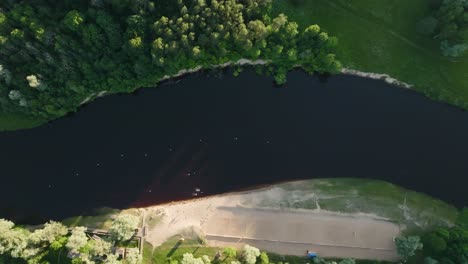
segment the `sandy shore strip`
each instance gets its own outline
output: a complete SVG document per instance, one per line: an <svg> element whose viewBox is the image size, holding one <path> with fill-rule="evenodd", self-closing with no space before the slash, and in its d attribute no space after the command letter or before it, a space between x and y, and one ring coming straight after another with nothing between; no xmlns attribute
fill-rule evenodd
<svg viewBox="0 0 468 264"><path fill-rule="evenodd" d="M344 214L331 212L318 209L293 209L268 206L266 202L272 200L281 199L289 194L283 190L272 187L249 192L235 193L182 202L173 203L145 208L146 212L160 215L161 219L152 229L147 230L146 241L155 246L160 245L173 236L179 234L188 228L193 228L200 231L206 238L208 245L222 247L231 246L240 248L246 243L274 253L289 255L305 255L306 250L316 251L320 255L326 257L349 257L361 259L370 259L394 261L399 259L392 239L400 234L400 227L396 224L376 216L361 214Z"/></svg>
<svg viewBox="0 0 468 264"><path fill-rule="evenodd" d="M384 80L385 82L405 88L411 88L414 86L407 83L398 80L394 78L387 74L381 74L377 73L365 72L347 68L343 68L340 73L344 74L353 75L361 77L379 80ZM224 68L229 66L238 65L242 66L245 65L253 66L258 65L265 65L269 63L269 61L260 59L257 60L241 59L235 62L231 61L221 64L211 66L214 68ZM180 77L191 73L195 73L203 69L202 65L191 69L184 69L175 74L170 76L168 75L163 76L157 83L167 80ZM98 93L93 93L83 100L80 104L81 105L85 104L91 101L94 97L98 98L104 96L108 91L102 91ZM295 66L300 68L300 65Z"/></svg>
<svg viewBox="0 0 468 264"><path fill-rule="evenodd" d="M341 72L343 74L353 75L361 77L379 80L383 80L388 83L394 85L409 89L413 87L413 85L400 81L394 78L387 74L383 74L367 72L358 71L353 69L343 68Z"/></svg>

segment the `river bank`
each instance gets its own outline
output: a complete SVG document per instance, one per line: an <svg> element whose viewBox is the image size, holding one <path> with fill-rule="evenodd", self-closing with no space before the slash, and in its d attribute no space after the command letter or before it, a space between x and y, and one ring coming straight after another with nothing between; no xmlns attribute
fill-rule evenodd
<svg viewBox="0 0 468 264"><path fill-rule="evenodd" d="M0 115L0 131L11 131L19 129L30 129L53 121L45 121L31 120L28 118L24 119L20 116ZM383 80L388 83L394 85L405 88L412 88L415 86L396 79L387 74L365 72L347 68L342 68L341 74L351 75L366 78L378 80ZM235 62L228 62L218 65L213 65L212 68L218 68L220 69L232 66L251 66L264 65L268 64L268 61L260 59L256 60L241 59ZM166 75L161 78L156 85L167 80L179 78L189 74L197 73L205 69L201 66L189 69L183 69L172 76ZM110 91L104 90L99 92L91 94L80 103L80 106L84 105L109 94ZM2 120L4 121L6 125L2 125ZM298 64L295 68L301 68ZM12 123L18 124L16 126Z"/></svg>
<svg viewBox="0 0 468 264"><path fill-rule="evenodd" d="M119 212L108 211L107 215L70 218L63 222L69 225L84 225L94 228L109 228L112 220L119 214L133 214L144 218L145 232L145 241L158 251L160 246L177 242L180 237L190 240L197 239L206 241L205 247L221 248L229 246L240 248L246 243L275 254L303 256L306 250L313 250L325 257L368 259L398 261L393 238L405 232L428 230L436 226L451 226L457 217L457 210L451 206L430 197L381 181L358 179L318 179L282 183L242 192L235 192L142 208L130 209Z"/></svg>
<svg viewBox="0 0 468 264"><path fill-rule="evenodd" d="M468 109L468 79L466 73L468 61L465 57L454 63L450 58L442 56L439 41L428 36L424 36L417 31L417 23L434 12L431 2L426 0L398 1L391 5L383 5L376 1L351 1L331 0L303 1L299 4L294 4L294 1L278 1L273 1L273 14L284 13L299 24L299 28L305 27L311 23L317 24L331 34L337 37L339 41L337 56L345 68L366 72L385 73L400 81L413 85L413 89L435 100L451 104L464 109Z"/></svg>
<svg viewBox="0 0 468 264"><path fill-rule="evenodd" d="M330 257L385 260L394 261L399 259L392 239L400 234L399 226L381 218L362 214L346 214L314 209L273 208L264 206L265 197L284 199L276 187L266 189L239 194L231 194L147 208L147 213L152 213L160 216L160 220L147 232L146 241L156 247L161 245L170 238L181 233L188 229L198 230L209 246L222 248L230 246L240 249L247 244L278 254L303 256L306 250L317 251L322 257Z"/></svg>

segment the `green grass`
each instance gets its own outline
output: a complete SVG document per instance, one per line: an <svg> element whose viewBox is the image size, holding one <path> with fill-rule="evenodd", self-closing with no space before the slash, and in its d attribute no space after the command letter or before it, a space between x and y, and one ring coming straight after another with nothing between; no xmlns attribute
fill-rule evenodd
<svg viewBox="0 0 468 264"><path fill-rule="evenodd" d="M272 253L268 253L269 259L271 263L278 263L283 262L281 263L298 264L302 264L313 263L311 260L305 257L301 256L285 256ZM393 262L382 261L370 260L355 260L357 264L392 264ZM340 259L326 259L330 261L336 261L338 264L340 261Z"/></svg>
<svg viewBox="0 0 468 264"><path fill-rule="evenodd" d="M418 34L416 30L416 23L430 12L430 0L389 0L384 2L372 0L306 0L296 7L290 0L273 0L273 14L284 13L293 21L297 21L301 27L316 23L323 29L339 38L338 56L346 67L368 72L384 73L415 86L414 89L428 95L433 98L468 108L468 61L466 57L455 61L444 57L440 54L438 41Z"/></svg>
<svg viewBox="0 0 468 264"><path fill-rule="evenodd" d="M371 214L386 218L401 224L407 226L409 231L416 231L420 229L427 229L436 226L443 226L452 224L456 221L458 214L458 210L454 207L444 202L424 194L408 190L386 182L377 180L342 178L335 179L320 179L303 181L281 184L278 187L286 191L283 196L275 200L271 199L265 199L259 202L261 206L306 209L317 209L317 203L321 209L332 211L347 213L364 213Z"/></svg>
<svg viewBox="0 0 468 264"><path fill-rule="evenodd" d="M153 246L150 244L146 242L145 243L143 247L143 259L142 264L151 264L153 263L152 259L153 251Z"/></svg>
<svg viewBox="0 0 468 264"><path fill-rule="evenodd" d="M152 263L160 264L164 263L168 263L168 258L175 260L181 260L184 253L192 253L196 257L200 257L206 255L213 259L216 254L218 250L223 250L218 248L210 247L204 245L197 239L186 239L179 247L175 248L178 243L180 237L177 236L170 239L162 245L154 249L152 257ZM223 263L230 263L230 259L226 259Z"/></svg>
<svg viewBox="0 0 468 264"><path fill-rule="evenodd" d="M46 122L45 120L34 120L24 116L16 114L4 113L0 113L0 131L11 131L21 129L26 129L36 127Z"/></svg>
<svg viewBox="0 0 468 264"><path fill-rule="evenodd" d="M181 236L175 236L160 246L154 249L148 243L144 248L144 253L143 264L164 264L168 263L168 255L170 255L170 259L180 261L184 253L193 253L195 257L200 257L207 254L212 261L218 251L223 251L223 248L208 247L200 243L198 239L195 238L187 239L175 250L174 250ZM302 264L311 263L310 259L309 259L304 256L285 256L272 253L268 253L269 259L271 263L280 263L278 262L293 264ZM356 264L391 264L391 262L384 262L365 260L356 260ZM227 264L236 259L230 258L225 259L223 255L218 263L222 264L227 262ZM238 256L240 255L240 251L237 252ZM185 234L183 238L186 238Z"/></svg>
<svg viewBox="0 0 468 264"><path fill-rule="evenodd" d="M119 210L107 208L102 209L96 210L95 215L89 216L78 216L67 218L61 221L63 224L70 227L77 226L84 226L89 228L104 229L110 229L113 220L120 212Z"/></svg>

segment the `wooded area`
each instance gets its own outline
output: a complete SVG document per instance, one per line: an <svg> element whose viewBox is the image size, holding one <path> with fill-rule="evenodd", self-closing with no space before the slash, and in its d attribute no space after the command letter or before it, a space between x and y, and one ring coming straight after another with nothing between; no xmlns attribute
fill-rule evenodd
<svg viewBox="0 0 468 264"><path fill-rule="evenodd" d="M105 90L109 93L130 92L142 86L154 86L163 75L172 75L183 69L193 68L199 65L206 67L240 59L262 59L271 62L267 67L267 72L274 75L278 83L285 82L286 72L296 65L301 65L309 72L338 72L341 66L333 54L338 40L329 36L316 25L301 29L284 15L270 16L271 0L200 0L196 1L182 0L71 0L55 1L49 0L23 1L5 0L0 5L0 111L21 114L40 119L54 119L74 110L89 96Z"/></svg>

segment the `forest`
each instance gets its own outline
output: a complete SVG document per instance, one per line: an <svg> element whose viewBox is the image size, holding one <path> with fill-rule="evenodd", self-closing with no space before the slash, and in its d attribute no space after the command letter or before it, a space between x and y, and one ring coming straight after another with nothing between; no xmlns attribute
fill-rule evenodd
<svg viewBox="0 0 468 264"><path fill-rule="evenodd" d="M468 1L464 0L444 0L439 3L435 3L431 14L419 21L417 25L417 29L419 33L430 36L440 41L440 48L443 55L449 57L459 57L464 55L468 49Z"/></svg>
<svg viewBox="0 0 468 264"><path fill-rule="evenodd" d="M308 72L337 73L342 67L335 55L338 40L322 31L317 24L302 28L282 14L271 16L272 0L69 0L58 1L48 0L25 1L5 0L0 5L0 111L42 120L50 120L74 111L85 101L104 91L109 94L131 92L141 87L154 86L165 75L173 75L181 70L199 67L209 68L227 62L234 62L240 59L266 60L265 72L274 76L277 83L285 83L287 70L299 65Z"/></svg>

